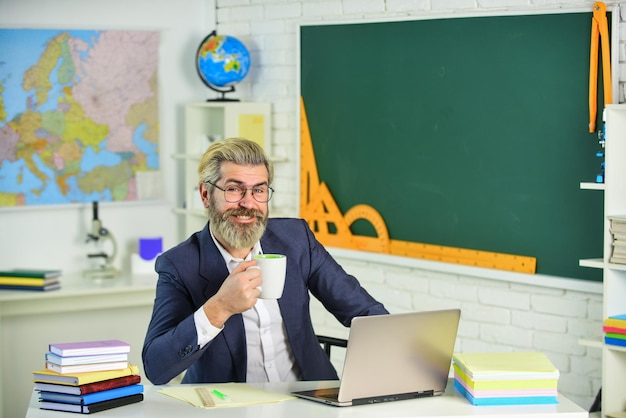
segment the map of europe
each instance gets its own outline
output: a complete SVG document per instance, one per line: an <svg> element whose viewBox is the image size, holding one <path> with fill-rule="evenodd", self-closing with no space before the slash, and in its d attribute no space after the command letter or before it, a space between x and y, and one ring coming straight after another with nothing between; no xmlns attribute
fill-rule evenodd
<svg viewBox="0 0 626 418"><path fill-rule="evenodd" d="M154 179L158 179L159 161L158 80L157 76L159 32L150 31L0 29L0 207L75 203L97 201L128 201L154 197Z"/></svg>

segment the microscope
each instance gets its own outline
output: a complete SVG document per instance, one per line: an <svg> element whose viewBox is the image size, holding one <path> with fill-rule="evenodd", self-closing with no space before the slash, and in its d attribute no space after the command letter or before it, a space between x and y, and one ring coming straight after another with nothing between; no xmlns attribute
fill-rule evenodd
<svg viewBox="0 0 626 418"><path fill-rule="evenodd" d="M96 248L96 252L91 252L86 255L92 261L92 267L84 271L84 276L88 278L98 279L105 278L114 278L119 274L118 270L113 267L113 262L117 253L117 244L113 236L108 229L104 228L98 216L98 202L93 200L92 205L93 220L92 221L91 232L87 234L87 238L86 243L94 242ZM109 246L110 252L108 253L103 249Z"/></svg>

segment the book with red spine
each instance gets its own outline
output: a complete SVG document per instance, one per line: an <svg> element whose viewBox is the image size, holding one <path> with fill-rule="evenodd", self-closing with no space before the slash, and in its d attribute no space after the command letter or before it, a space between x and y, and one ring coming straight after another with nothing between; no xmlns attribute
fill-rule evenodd
<svg viewBox="0 0 626 418"><path fill-rule="evenodd" d="M77 395L83 395L108 390L140 383L141 379L141 375L131 375L117 378L100 381L76 386L42 382L35 382L35 390L70 394Z"/></svg>

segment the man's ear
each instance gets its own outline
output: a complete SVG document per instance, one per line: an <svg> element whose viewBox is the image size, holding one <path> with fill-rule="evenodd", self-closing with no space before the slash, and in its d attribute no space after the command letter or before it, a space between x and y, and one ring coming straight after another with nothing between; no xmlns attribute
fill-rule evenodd
<svg viewBox="0 0 626 418"><path fill-rule="evenodd" d="M201 182L198 189L200 194L201 199L204 207L207 208L209 207L210 192L206 184L202 182Z"/></svg>

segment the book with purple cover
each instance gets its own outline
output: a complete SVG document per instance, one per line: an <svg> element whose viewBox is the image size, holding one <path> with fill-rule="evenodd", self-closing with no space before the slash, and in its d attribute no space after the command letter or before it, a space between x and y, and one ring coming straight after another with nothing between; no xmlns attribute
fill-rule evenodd
<svg viewBox="0 0 626 418"><path fill-rule="evenodd" d="M117 388L136 384L141 382L141 375L131 375L129 376L125 376L76 386L64 384L39 382L35 382L35 390L50 392L63 393L77 395L83 395Z"/></svg>
<svg viewBox="0 0 626 418"><path fill-rule="evenodd" d="M49 351L62 357L89 355L125 353L130 353L130 346L128 343L118 340L102 340L100 341L68 342L69 343L55 343L49 345Z"/></svg>

